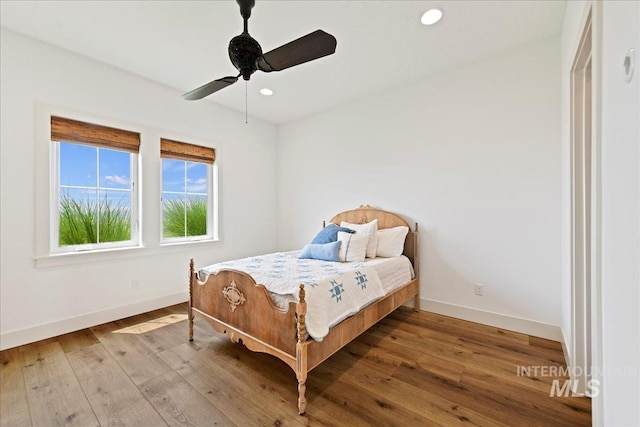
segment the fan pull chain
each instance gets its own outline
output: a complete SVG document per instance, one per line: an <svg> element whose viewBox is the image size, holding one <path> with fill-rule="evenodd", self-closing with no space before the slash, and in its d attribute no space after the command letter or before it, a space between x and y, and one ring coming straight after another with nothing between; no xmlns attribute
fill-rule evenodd
<svg viewBox="0 0 640 427"><path fill-rule="evenodd" d="M245 124L248 124L248 97L247 93L248 81L245 80Z"/></svg>

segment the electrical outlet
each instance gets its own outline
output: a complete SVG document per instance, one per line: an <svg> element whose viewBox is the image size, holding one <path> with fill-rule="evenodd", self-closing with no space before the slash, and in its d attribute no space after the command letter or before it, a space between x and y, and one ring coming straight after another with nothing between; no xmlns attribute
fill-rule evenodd
<svg viewBox="0 0 640 427"><path fill-rule="evenodd" d="M135 290L139 290L142 284L142 281L140 280L132 280L131 283L131 289L135 291Z"/></svg>
<svg viewBox="0 0 640 427"><path fill-rule="evenodd" d="M476 283L475 286L475 295L479 296L483 296L483 291L484 285L479 283Z"/></svg>

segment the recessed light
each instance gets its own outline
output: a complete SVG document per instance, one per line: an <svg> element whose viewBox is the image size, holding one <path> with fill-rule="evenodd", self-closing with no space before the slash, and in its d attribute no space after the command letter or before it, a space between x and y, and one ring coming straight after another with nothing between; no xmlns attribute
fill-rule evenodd
<svg viewBox="0 0 640 427"><path fill-rule="evenodd" d="M271 96L273 93L274 92L270 89L268 88L264 88L260 90L260 93L265 96Z"/></svg>
<svg viewBox="0 0 640 427"><path fill-rule="evenodd" d="M435 8L429 10L425 12L421 18L421 20L422 24L427 25L432 25L436 23L442 18L443 14L442 10Z"/></svg>

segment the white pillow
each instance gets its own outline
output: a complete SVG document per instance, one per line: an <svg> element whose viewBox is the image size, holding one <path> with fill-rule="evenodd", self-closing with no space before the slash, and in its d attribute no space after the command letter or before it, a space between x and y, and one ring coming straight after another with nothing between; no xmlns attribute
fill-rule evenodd
<svg viewBox="0 0 640 427"><path fill-rule="evenodd" d="M355 224L342 221L340 226L355 230L357 235L366 236L368 240L367 244L366 253L367 258L376 258L377 240L377 224L378 220L377 219L365 224Z"/></svg>
<svg viewBox="0 0 640 427"><path fill-rule="evenodd" d="M340 262L347 262L356 261L363 262L365 259L368 237L355 233L338 232L338 241L340 241L339 258Z"/></svg>
<svg viewBox="0 0 640 427"><path fill-rule="evenodd" d="M377 232L377 257L387 257L385 258L400 256L403 252L405 239L408 233L409 228L405 226L399 226L391 228L379 230Z"/></svg>

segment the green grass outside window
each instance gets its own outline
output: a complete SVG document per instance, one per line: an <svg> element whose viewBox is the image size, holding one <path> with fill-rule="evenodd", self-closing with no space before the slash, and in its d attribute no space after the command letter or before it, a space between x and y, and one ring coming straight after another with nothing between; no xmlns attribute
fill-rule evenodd
<svg viewBox="0 0 640 427"><path fill-rule="evenodd" d="M60 201L59 234L59 246L77 245L123 241L131 240L131 220L130 209L120 204L113 204L108 198L99 204L78 200L64 194Z"/></svg>
<svg viewBox="0 0 640 427"><path fill-rule="evenodd" d="M207 203L206 199L190 199L186 201L173 199L166 202L163 206L163 234L165 238L175 237L196 236L207 235Z"/></svg>

